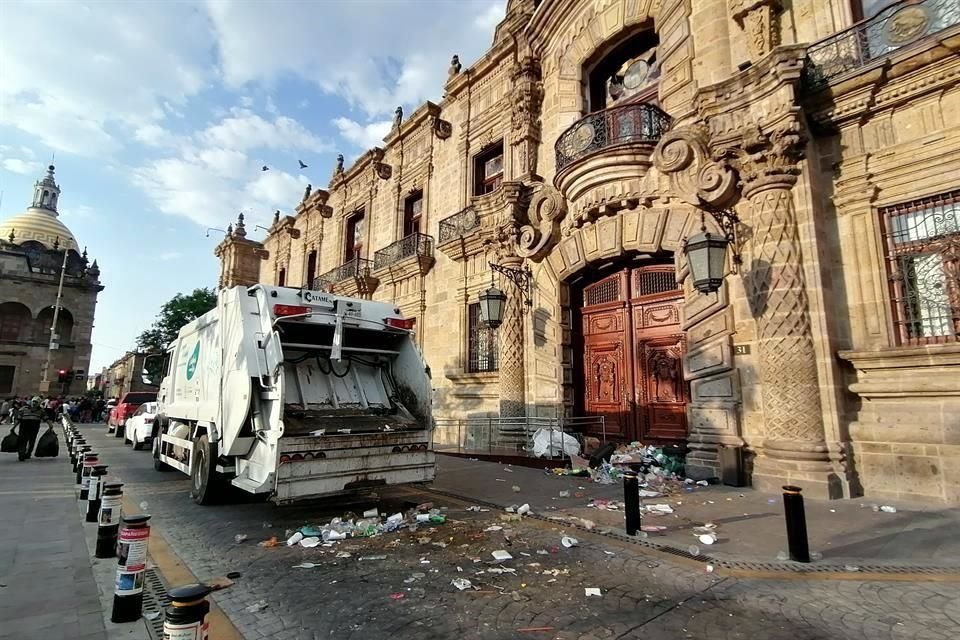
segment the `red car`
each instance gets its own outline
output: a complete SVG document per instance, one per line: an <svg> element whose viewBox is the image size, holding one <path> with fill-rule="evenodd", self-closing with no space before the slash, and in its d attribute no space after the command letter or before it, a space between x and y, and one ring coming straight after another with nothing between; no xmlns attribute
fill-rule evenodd
<svg viewBox="0 0 960 640"><path fill-rule="evenodd" d="M156 401L157 396L157 392L128 392L122 396L119 402L110 412L108 420L108 432L114 432L116 437L123 437L126 420L134 415L138 408L144 403Z"/></svg>

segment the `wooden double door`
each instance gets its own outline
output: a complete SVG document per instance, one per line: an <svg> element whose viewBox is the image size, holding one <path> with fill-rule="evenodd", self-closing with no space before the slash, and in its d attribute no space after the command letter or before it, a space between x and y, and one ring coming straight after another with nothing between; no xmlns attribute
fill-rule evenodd
<svg viewBox="0 0 960 640"><path fill-rule="evenodd" d="M638 441L653 444L686 440L687 431L686 406L690 392L683 376L684 337L680 328L680 308L683 293L676 284L673 265L654 265L622 270L584 287L581 311L582 343L582 406L586 415L605 415L607 440Z"/></svg>

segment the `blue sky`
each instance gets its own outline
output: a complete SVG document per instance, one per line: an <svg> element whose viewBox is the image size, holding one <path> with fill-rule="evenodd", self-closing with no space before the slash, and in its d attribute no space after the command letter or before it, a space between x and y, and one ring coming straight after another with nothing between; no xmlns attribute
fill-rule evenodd
<svg viewBox="0 0 960 640"><path fill-rule="evenodd" d="M29 204L33 184L55 153L62 219L101 266L104 285L97 310L91 371L97 371L133 346L136 335L149 326L161 304L178 292L216 284L218 265L211 251L223 235L205 229L225 226L243 209L252 225L268 223L275 208L289 213L308 183L326 186L338 151L349 159L382 142L397 104L409 113L425 99L439 100L451 55L456 52L467 66L491 44L495 26L503 16L505 0L334 0L260 2L252 0L102 2L6 1L0 5L0 220L18 214ZM301 172L298 158L310 166Z"/></svg>

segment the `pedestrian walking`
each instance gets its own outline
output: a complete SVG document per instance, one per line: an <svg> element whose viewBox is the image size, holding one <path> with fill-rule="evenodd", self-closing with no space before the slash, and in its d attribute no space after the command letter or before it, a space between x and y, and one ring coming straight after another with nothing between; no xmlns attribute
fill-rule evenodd
<svg viewBox="0 0 960 640"><path fill-rule="evenodd" d="M12 402L8 399L4 399L2 403L0 403L0 424L5 423L10 417L12 406Z"/></svg>
<svg viewBox="0 0 960 640"><path fill-rule="evenodd" d="M18 460L23 461L32 457L41 422L45 422L51 427L53 426L42 410L39 398L34 398L29 404L23 407L18 416L19 423Z"/></svg>

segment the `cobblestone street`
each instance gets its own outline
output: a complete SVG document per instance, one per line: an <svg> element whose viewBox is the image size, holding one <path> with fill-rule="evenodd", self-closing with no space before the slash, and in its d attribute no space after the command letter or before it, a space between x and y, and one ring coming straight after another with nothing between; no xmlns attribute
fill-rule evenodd
<svg viewBox="0 0 960 640"><path fill-rule="evenodd" d="M459 500L437 501L434 494L398 489L383 494L380 512L390 512L429 499L447 511L447 524L341 543L332 548L258 548L257 542L307 524L323 524L346 509L359 512L373 503L284 507L251 500L213 507L196 507L188 496L188 479L179 473L153 471L149 452L132 451L98 425L81 428L111 466L110 473L127 483L127 495L153 515L154 526L201 581L235 571L242 574L231 587L213 597L246 639L393 638L653 638L809 640L953 639L960 633L960 585L948 582L864 582L847 575L822 580L802 579L763 580L726 577L695 563L676 562L603 536L566 531L546 521L500 522L498 512L468 512ZM450 582L465 576L479 589L460 592ZM568 549L559 544L565 532L580 537L580 546ZM507 549L514 560L495 565L490 552ZM600 588L602 596L587 597L584 588ZM514 568L516 573L490 574L497 567ZM303 561L317 564L312 569L291 568ZM242 544L233 542L237 534L249 536ZM254 612L261 600L267 607ZM492 525L503 529L485 532Z"/></svg>

